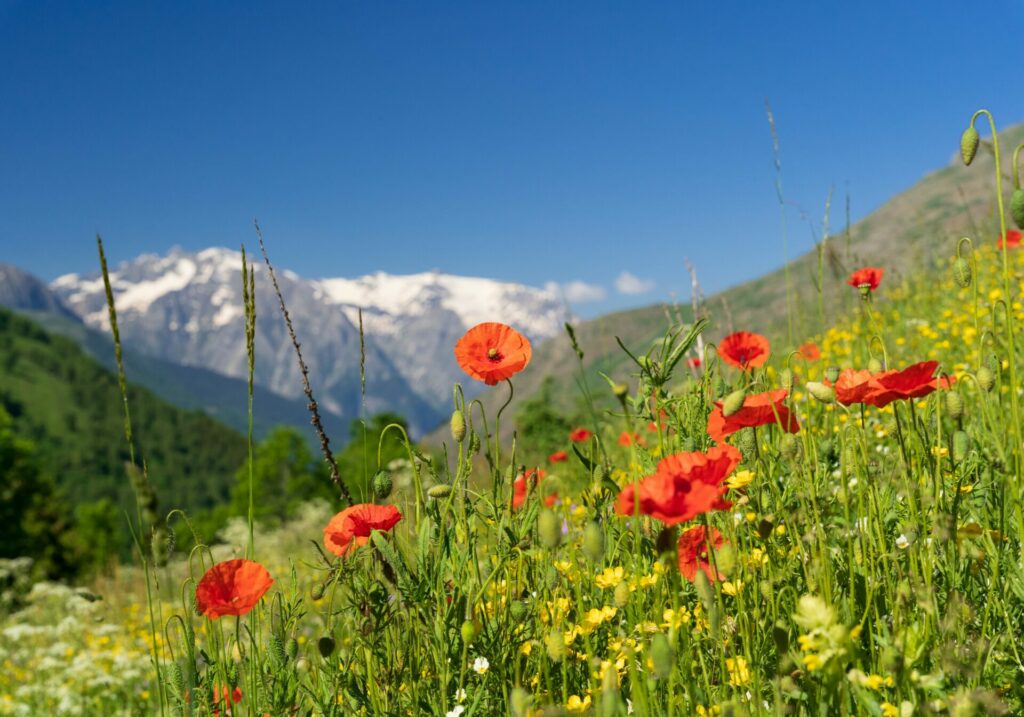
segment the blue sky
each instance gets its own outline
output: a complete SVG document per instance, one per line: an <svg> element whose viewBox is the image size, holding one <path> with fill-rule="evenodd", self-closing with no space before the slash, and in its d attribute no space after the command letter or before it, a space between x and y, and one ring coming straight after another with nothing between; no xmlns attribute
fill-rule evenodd
<svg viewBox="0 0 1024 717"><path fill-rule="evenodd" d="M693 262L708 293L782 264L780 223L764 98L770 97L778 124L785 194L819 223L829 189L835 187L833 226L840 226L847 192L855 220L953 157L963 127L976 107L989 106L1004 125L1024 120L1014 53L1024 5L1006 0L978 10L962 3L820 2L650 3L599 2L61 2L0 0L0 258L46 278L96 268L93 234L102 232L114 262L149 251L252 243L251 219L260 218L276 263L308 276L354 276L378 270L403 273L434 269L528 283L572 285L575 310L585 315L689 294L684 258ZM811 247L811 229L791 210L791 253Z"/></svg>

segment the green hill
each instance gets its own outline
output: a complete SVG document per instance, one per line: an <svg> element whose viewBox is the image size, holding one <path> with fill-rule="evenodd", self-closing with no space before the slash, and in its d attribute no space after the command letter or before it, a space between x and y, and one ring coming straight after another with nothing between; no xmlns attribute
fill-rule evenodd
<svg viewBox="0 0 1024 717"><path fill-rule="evenodd" d="M86 354L73 340L49 333L22 316L0 308L0 405L14 418L14 433L31 440L45 473L51 476L72 505L107 497L126 507L134 505L124 467L128 456L123 427L122 401L115 376ZM245 438L199 411L174 408L145 389L131 385L129 394L138 458L146 462L150 478L162 506L174 506L193 511L227 502L236 469L245 461Z"/></svg>
<svg viewBox="0 0 1024 717"><path fill-rule="evenodd" d="M864 265L884 266L887 273L880 292L898 284L909 273L936 266L936 258L953 256L958 238L967 235L985 244L996 240L999 228L995 217L994 164L990 141L984 141L972 166L964 167L958 157L958 137L950 137L950 156L957 155L952 163L929 174L860 221L828 238L823 247L824 283L824 324L828 327L857 307L858 293L845 283L850 271ZM689 322L693 313L688 303L677 307L661 304L606 315L577 325L576 332L585 354L584 364L590 385L602 396L608 393L598 370L623 382L632 372L631 363L614 340L617 334L633 352L643 352L665 331L671 314ZM782 266L760 277L707 297L703 307L711 323L704 340L713 341L734 330L743 329L768 333L773 339L775 352L794 348L785 346L787 315L785 270ZM516 378L516 396L510 410L513 414L522 401L536 395L547 378L553 378L551 399L560 410L571 411L575 404L578 363L568 339L562 335L537 346L530 367ZM790 262L795 311L795 339L822 331L815 285L818 269L818 252L814 249ZM1000 132L1006 206L1013 186L1009 171L1009 157L1015 145L1024 140L1024 124ZM507 388L499 386L482 397L490 417L507 397ZM427 439L434 444L447 439L447 430L441 428ZM766 237L778 237L778 227L763 228ZM721 241L723 255L740 248ZM505 421L502 428L511 430L512 421Z"/></svg>

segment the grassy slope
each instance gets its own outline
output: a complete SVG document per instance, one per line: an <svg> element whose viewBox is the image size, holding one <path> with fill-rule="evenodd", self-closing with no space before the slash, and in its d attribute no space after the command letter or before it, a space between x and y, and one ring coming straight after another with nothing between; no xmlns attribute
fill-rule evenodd
<svg viewBox="0 0 1024 717"><path fill-rule="evenodd" d="M982 237L986 242L996 236L993 195L994 175L992 153L986 141L969 169L957 157L954 163L931 173L859 222L828 240L825 264L825 324L830 325L856 307L859 300L854 290L844 284L850 270L866 265L884 266L888 274L883 285L892 285L911 270L933 265L935 256L952 256L959 236L976 236L979 227L988 232ZM662 304L606 315L580 324L576 331L584 352L587 380L598 395L608 394L598 370L624 381L631 372L629 360L614 341L617 334L632 351L643 351L664 331L675 308ZM712 324L705 338L712 341L737 328L765 332L773 336L776 351L785 350L786 310L784 269L780 268L707 298L706 305ZM567 339L562 335L537 346L530 368L516 379L516 398L509 410L513 411L521 400L535 394L546 376L555 378L557 404L565 411L574 405L578 364ZM821 332L814 278L817 272L818 255L813 249L791 262L790 270L801 310L795 333L797 337ZM1017 125L1000 133L1006 201L1012 189L1007 158L1015 145L1024 140L1024 125ZM500 386L482 397L490 416L506 398L507 389ZM447 440L447 428L438 429L429 438L430 443ZM790 243L807 230L790 222ZM679 306L678 311L686 321L692 316L689 306ZM958 137L950 141L950 154L958 151ZM765 232L766 236L778 235L774 226Z"/></svg>
<svg viewBox="0 0 1024 717"><path fill-rule="evenodd" d="M123 426L122 404L116 377L90 357L69 338L52 335L22 316L0 309L0 401L14 417L16 431L34 441L45 467L74 502L109 496L129 505L130 488L123 467L128 458ZM187 411L170 406L147 390L132 385L129 397L139 458L145 460L161 504L193 510L226 501L236 468L245 460L245 441L240 435L198 411Z"/></svg>

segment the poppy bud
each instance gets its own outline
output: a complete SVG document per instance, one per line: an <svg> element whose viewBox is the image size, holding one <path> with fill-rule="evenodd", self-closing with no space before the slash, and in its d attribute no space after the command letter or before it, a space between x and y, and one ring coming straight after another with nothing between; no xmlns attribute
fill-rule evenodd
<svg viewBox="0 0 1024 717"><path fill-rule="evenodd" d="M309 662L304 658L299 658L295 664L295 668L298 673L303 674L307 673L309 670Z"/></svg>
<svg viewBox="0 0 1024 717"><path fill-rule="evenodd" d="M835 402L835 391L831 387L819 382L808 382L806 385L808 392L817 400L823 403L829 404Z"/></svg>
<svg viewBox="0 0 1024 717"><path fill-rule="evenodd" d="M473 621L467 620L461 624L460 633L464 644L468 645L472 643L476 637L478 633L477 627Z"/></svg>
<svg viewBox="0 0 1024 717"><path fill-rule="evenodd" d="M512 691L510 697L510 705L513 717L526 717L529 708L530 696L528 692L523 687L515 687Z"/></svg>
<svg viewBox="0 0 1024 717"><path fill-rule="evenodd" d="M618 674L614 666L609 666L605 670L602 676L601 707L601 717L615 717L619 714L621 706L619 696Z"/></svg>
<svg viewBox="0 0 1024 717"><path fill-rule="evenodd" d="M746 428L738 432L736 445L743 456L753 456L756 451L756 437L752 429Z"/></svg>
<svg viewBox="0 0 1024 717"><path fill-rule="evenodd" d="M1010 204L1011 214L1018 228L1024 229L1024 189L1017 189L1012 193Z"/></svg>
<svg viewBox="0 0 1024 717"><path fill-rule="evenodd" d="M164 567L167 563L170 555L172 544L172 536L163 526L158 526L152 531L151 546L151 550L153 557L154 564L159 567Z"/></svg>
<svg viewBox="0 0 1024 717"><path fill-rule="evenodd" d="M971 285L973 276L971 266L967 259L958 256L953 265L953 276L957 285L962 288L966 288Z"/></svg>
<svg viewBox="0 0 1024 717"><path fill-rule="evenodd" d="M962 133L960 144L961 157L964 164L969 166L972 162L976 154L980 141L979 134L972 124Z"/></svg>
<svg viewBox="0 0 1024 717"><path fill-rule="evenodd" d="M614 600L616 607L623 608L628 604L631 592L629 586L626 582L620 582L616 587L614 591Z"/></svg>
<svg viewBox="0 0 1024 717"><path fill-rule="evenodd" d="M318 651L325 660L332 655L335 649L336 643L333 637L329 636L323 636L319 638L317 645Z"/></svg>
<svg viewBox="0 0 1024 717"><path fill-rule="evenodd" d="M326 583L317 583L311 590L311 598L315 601L322 600L326 591Z"/></svg>
<svg viewBox="0 0 1024 717"><path fill-rule="evenodd" d="M284 643L278 635L272 635L269 641L268 652L272 660L279 668L287 663L287 657L285 653Z"/></svg>
<svg viewBox="0 0 1024 717"><path fill-rule="evenodd" d="M582 545L584 554L589 560L597 563L603 560L605 551L605 538L604 533L600 525L596 522L590 520L584 528Z"/></svg>
<svg viewBox="0 0 1024 717"><path fill-rule="evenodd" d="M511 616L516 623L520 623L526 615L528 611L526 604L522 601L513 601L510 606L510 612Z"/></svg>
<svg viewBox="0 0 1024 717"><path fill-rule="evenodd" d="M874 373L880 373L883 369L883 365L881 361L875 357L871 357L868 362L867 368L869 372Z"/></svg>
<svg viewBox="0 0 1024 717"><path fill-rule="evenodd" d="M561 529L561 522L557 514L550 510L545 509L541 511L538 517L537 523L540 542L544 547L551 549L555 548L560 544L562 536Z"/></svg>
<svg viewBox="0 0 1024 717"><path fill-rule="evenodd" d="M784 368L779 375L779 382L781 387L787 391L792 390L794 379L793 372L788 368Z"/></svg>
<svg viewBox="0 0 1024 717"><path fill-rule="evenodd" d="M622 400L628 395L629 391L628 385L620 383L616 383L612 385L611 389L613 393L617 399Z"/></svg>
<svg viewBox="0 0 1024 717"><path fill-rule="evenodd" d="M296 639L290 638L286 643L285 649L289 659L294 660L298 653L298 643Z"/></svg>
<svg viewBox="0 0 1024 717"><path fill-rule="evenodd" d="M871 283L862 283L857 286L860 293L861 298L866 301L870 299L872 288Z"/></svg>
<svg viewBox="0 0 1024 717"><path fill-rule="evenodd" d="M556 568L555 569L552 565L548 570L545 577L547 586L553 590L559 585L560 579L560 575Z"/></svg>
<svg viewBox="0 0 1024 717"><path fill-rule="evenodd" d="M727 543L714 550L714 555L715 565L720 573L728 576L732 574L736 566L736 552L732 545Z"/></svg>
<svg viewBox="0 0 1024 717"><path fill-rule="evenodd" d="M380 470L374 475L371 483L371 487L375 496L379 500L384 500L391 494L393 487L393 482L390 473L384 470Z"/></svg>
<svg viewBox="0 0 1024 717"><path fill-rule="evenodd" d="M796 438L791 434L787 433L782 436L780 444L780 454L788 460L793 460L798 455L799 447Z"/></svg>
<svg viewBox="0 0 1024 717"><path fill-rule="evenodd" d="M464 440L466 433L466 423L462 410L455 410L452 414L450 421L450 427L452 436L456 443L460 443Z"/></svg>
<svg viewBox="0 0 1024 717"><path fill-rule="evenodd" d="M654 635L651 642L650 656L654 674L656 678L661 679L668 677L672 670L674 663L674 651L666 635L659 632Z"/></svg>
<svg viewBox="0 0 1024 717"><path fill-rule="evenodd" d="M945 393L945 406L948 414L953 420L958 420L962 417L964 410L963 400L959 393L953 389Z"/></svg>
<svg viewBox="0 0 1024 717"><path fill-rule="evenodd" d="M966 432L959 430L953 434L953 457L954 461L959 462L963 461L967 454L969 447L969 438Z"/></svg>
<svg viewBox="0 0 1024 717"><path fill-rule="evenodd" d="M184 698L185 690L183 673L180 666L177 662L171 662L168 669L168 674L167 683L170 688L171 694L179 698Z"/></svg>
<svg viewBox="0 0 1024 717"><path fill-rule="evenodd" d="M976 376L978 385L986 392L991 391L995 383L995 376L992 370L985 366L983 366L978 369Z"/></svg>
<svg viewBox="0 0 1024 717"><path fill-rule="evenodd" d="M474 433L471 434L470 439L469 453L472 455L476 455L480 451L481 445L481 440L478 434Z"/></svg>
<svg viewBox="0 0 1024 717"><path fill-rule="evenodd" d="M440 483L428 488L427 493L428 497L435 499L440 499L446 497L451 493L451 485Z"/></svg>
<svg viewBox="0 0 1024 717"><path fill-rule="evenodd" d="M830 383L835 384L839 376L840 370L838 366L833 365L826 368L826 378Z"/></svg>
<svg viewBox="0 0 1024 717"><path fill-rule="evenodd" d="M710 611L714 609L715 605L715 592L711 585L709 580L703 571L698 571L696 575L695 585L698 596L701 600L706 610Z"/></svg>
<svg viewBox="0 0 1024 717"><path fill-rule="evenodd" d="M553 630L545 640L545 649L550 659L554 662L559 662L565 657L567 652L564 637L561 631Z"/></svg>
<svg viewBox="0 0 1024 717"><path fill-rule="evenodd" d="M729 394L723 402L722 409L723 416L726 417L733 415L742 409L746 396L746 389L739 389Z"/></svg>
<svg viewBox="0 0 1024 717"><path fill-rule="evenodd" d="M714 397L721 397L725 394L728 389L726 382L719 376L717 380L714 385Z"/></svg>

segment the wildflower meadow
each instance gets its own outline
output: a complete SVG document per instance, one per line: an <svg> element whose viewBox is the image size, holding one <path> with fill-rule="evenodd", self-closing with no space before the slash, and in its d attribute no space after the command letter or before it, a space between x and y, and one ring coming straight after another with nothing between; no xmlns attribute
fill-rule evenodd
<svg viewBox="0 0 1024 717"><path fill-rule="evenodd" d="M490 716L752 715L877 716L1024 714L1024 466L1021 394L1024 252L1020 249L1024 202L1013 151L1013 192L1006 208L998 137L994 134L993 221L936 265L896 277L880 255L847 279L854 310L832 325L807 326L805 335L767 335L706 321L667 322L663 335L649 346L625 346L633 369L588 392L591 419L551 438L558 450L537 454L504 406L493 412L454 385L448 435L435 446L413 442L395 422L380 437L400 440L404 454L362 482L340 474L317 412L316 375L303 364L300 336L291 333L335 499L307 501L294 518L273 528L254 519L259 498L249 483L248 508L207 537L181 511L154 510L142 462L131 473L138 507L126 519L135 559L85 585L30 584L16 560L0 565L5 589L0 636L0 715L309 716L387 715ZM531 370L532 344L513 326L490 322L474 326L451 349L468 382L481 382L511 400L518 377ZM252 269L243 271L250 395L256 354ZM981 144L974 122L992 118L978 112L961 140L961 160L970 166ZM118 338L117 308L108 282L110 325ZM126 439L131 444L131 405L125 396ZM584 356L571 327L563 338ZM130 372L117 350L122 386Z"/></svg>

